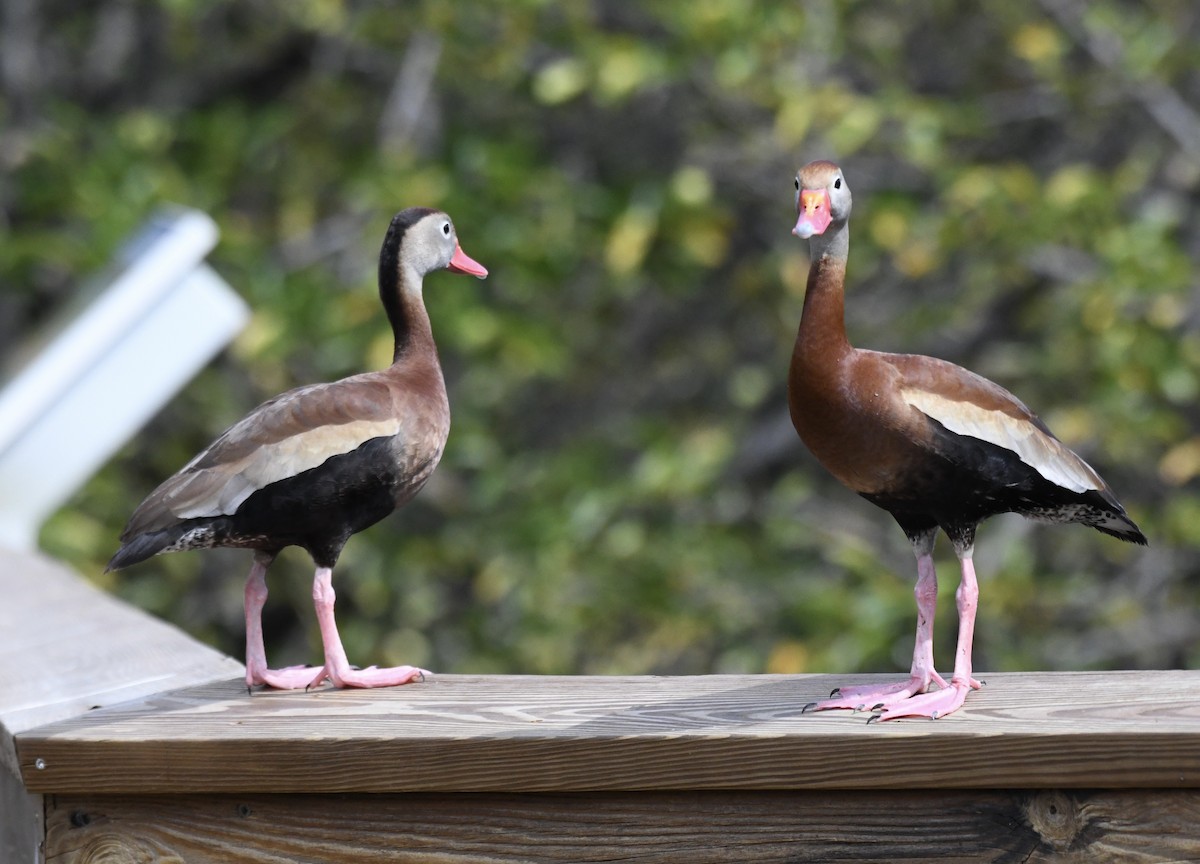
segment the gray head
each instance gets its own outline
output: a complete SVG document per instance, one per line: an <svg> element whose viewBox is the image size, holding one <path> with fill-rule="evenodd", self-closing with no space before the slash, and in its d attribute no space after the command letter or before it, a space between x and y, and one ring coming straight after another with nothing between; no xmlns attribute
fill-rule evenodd
<svg viewBox="0 0 1200 864"><path fill-rule="evenodd" d="M808 164L797 173L795 181L797 214L798 218L792 233L803 239L824 234L831 224L841 226L849 219L852 203L851 193L840 168L834 163L824 160L818 160Z"/></svg>

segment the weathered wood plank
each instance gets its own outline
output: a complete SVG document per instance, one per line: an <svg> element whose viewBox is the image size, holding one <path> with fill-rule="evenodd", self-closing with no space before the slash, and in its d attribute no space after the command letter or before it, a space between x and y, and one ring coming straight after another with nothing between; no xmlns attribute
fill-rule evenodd
<svg viewBox="0 0 1200 864"><path fill-rule="evenodd" d="M13 736L40 725L86 713L90 709L200 683L232 679L245 673L241 664L200 643L175 628L92 587L67 568L43 556L20 553L0 548L0 665L0 767L18 774Z"/></svg>
<svg viewBox="0 0 1200 864"><path fill-rule="evenodd" d="M1197 790L1093 792L948 790L944 791L782 792L724 792L534 795L181 796L168 798L56 796L47 811L47 862L54 864L180 860L195 864L223 862L437 862L441 864L607 861L773 864L834 861L1063 862L1195 861L1200 847L1200 794Z"/></svg>
<svg viewBox="0 0 1200 864"><path fill-rule="evenodd" d="M832 676L550 677L436 675L420 684L385 690L247 694L237 680L195 687L107 708L24 733L17 739L22 773L29 790L48 793L329 792L516 792L612 790L1155 787L1200 787L1200 672L989 674L987 687L970 697L964 710L939 721L913 720L866 725L863 715L800 713L803 705L831 688Z"/></svg>
<svg viewBox="0 0 1200 864"><path fill-rule="evenodd" d="M41 860L40 853L45 831L43 820L44 804L42 795L28 795L17 776L0 767L0 862L7 864L35 864Z"/></svg>

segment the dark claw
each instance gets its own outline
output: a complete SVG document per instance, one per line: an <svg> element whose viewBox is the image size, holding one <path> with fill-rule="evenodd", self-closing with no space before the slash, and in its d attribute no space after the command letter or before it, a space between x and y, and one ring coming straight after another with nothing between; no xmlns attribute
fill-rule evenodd
<svg viewBox="0 0 1200 864"><path fill-rule="evenodd" d="M808 703L802 708L801 713L803 714L811 709L815 709L819 703L814 701Z"/></svg>
<svg viewBox="0 0 1200 864"><path fill-rule="evenodd" d="M872 706L871 711L878 711L885 707L885 703L881 702Z"/></svg>
<svg viewBox="0 0 1200 864"><path fill-rule="evenodd" d="M878 713L872 715L866 720L868 726L873 722L880 721L882 718L882 714Z"/></svg>
<svg viewBox="0 0 1200 864"><path fill-rule="evenodd" d="M840 687L835 687L830 693L829 698L831 699L836 697L840 692Z"/></svg>
<svg viewBox="0 0 1200 864"><path fill-rule="evenodd" d="M426 677L422 671L418 671L417 682L423 683L426 681Z"/></svg>

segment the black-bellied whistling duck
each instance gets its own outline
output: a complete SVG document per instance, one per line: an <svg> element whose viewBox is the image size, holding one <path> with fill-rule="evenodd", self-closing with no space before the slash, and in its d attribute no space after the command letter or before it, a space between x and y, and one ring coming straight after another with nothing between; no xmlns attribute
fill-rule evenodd
<svg viewBox="0 0 1200 864"><path fill-rule="evenodd" d="M107 569L118 570L160 553L211 547L235 547L256 550L245 590L246 683L285 689L314 687L328 679L337 687L372 687L404 684L424 675L415 667L353 669L349 664L335 624L332 569L349 537L382 519L417 494L439 462L449 430L450 416L446 389L422 293L424 275L440 268L484 278L488 271L461 251L453 224L444 212L414 207L395 215L384 238L379 265L379 291L396 339L392 366L330 383L299 387L265 402L224 433L147 497L133 513ZM260 617L267 597L266 572L278 552L292 544L304 548L316 563L313 594L324 650L324 666L318 671L303 666L272 670L267 665Z"/></svg>
<svg viewBox="0 0 1200 864"><path fill-rule="evenodd" d="M788 390L791 419L802 440L827 470L852 490L892 514L913 545L919 571L915 591L918 619L910 679L893 685L837 688L827 700L809 704L806 709L870 709L874 720L908 716L941 717L960 708L968 691L981 686L972 676L972 644L978 592L972 557L975 532L980 521L999 513L1014 512L1042 522L1079 522L1120 539L1144 545L1147 540L1097 473L1065 445L1023 403L1000 386L956 365L926 356L884 353L851 347L844 328L844 284L848 254L851 195L842 171L829 161L816 161L799 170L795 182L798 219L792 233L810 241L811 262L800 325L790 366ZM959 628L953 675L948 683L934 669L932 635L937 589L932 552L939 527L948 535L962 568L957 596Z"/></svg>

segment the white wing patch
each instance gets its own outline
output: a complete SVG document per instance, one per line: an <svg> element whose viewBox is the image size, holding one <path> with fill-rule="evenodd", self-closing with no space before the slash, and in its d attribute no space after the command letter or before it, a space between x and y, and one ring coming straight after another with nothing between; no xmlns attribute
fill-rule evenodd
<svg viewBox="0 0 1200 864"><path fill-rule="evenodd" d="M1072 451L1056 439L1045 434L1033 424L1010 416L1000 411L987 409L966 401L955 401L924 390L901 389L901 398L908 404L940 423L953 433L985 441L1011 451L1050 482L1076 493L1102 489L1104 485L1095 471Z"/></svg>
<svg viewBox="0 0 1200 864"><path fill-rule="evenodd" d="M399 420L392 418L379 421L359 421L333 426L324 426L291 436L274 444L261 448L238 462L199 471L185 480L165 498L164 503L177 518L188 519L233 514L243 502L255 492L272 483L291 477L322 464L331 457L350 452L368 440L378 437L395 435L399 430ZM218 484L213 483L215 470L219 470L225 481Z"/></svg>

